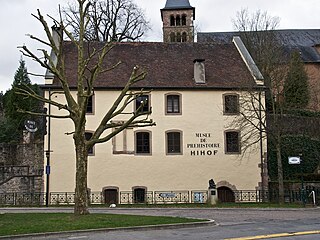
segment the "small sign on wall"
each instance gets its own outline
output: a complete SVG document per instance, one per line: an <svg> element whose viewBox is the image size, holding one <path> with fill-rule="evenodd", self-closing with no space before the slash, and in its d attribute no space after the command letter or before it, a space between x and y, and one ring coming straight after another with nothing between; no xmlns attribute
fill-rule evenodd
<svg viewBox="0 0 320 240"><path fill-rule="evenodd" d="M288 157L288 163L291 164L300 164L301 162L301 161L300 157Z"/></svg>

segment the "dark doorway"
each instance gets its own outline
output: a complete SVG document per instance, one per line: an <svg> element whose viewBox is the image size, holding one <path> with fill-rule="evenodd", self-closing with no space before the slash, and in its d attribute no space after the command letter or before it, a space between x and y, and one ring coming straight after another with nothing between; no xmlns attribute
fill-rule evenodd
<svg viewBox="0 0 320 240"><path fill-rule="evenodd" d="M145 196L146 190L142 188L137 188L135 189L134 190L134 203L145 203Z"/></svg>
<svg viewBox="0 0 320 240"><path fill-rule="evenodd" d="M220 202L235 202L235 197L234 193L230 188L226 187L219 187L218 190L218 198Z"/></svg>
<svg viewBox="0 0 320 240"><path fill-rule="evenodd" d="M104 191L105 203L108 204L118 204L118 190L116 189L107 189Z"/></svg>

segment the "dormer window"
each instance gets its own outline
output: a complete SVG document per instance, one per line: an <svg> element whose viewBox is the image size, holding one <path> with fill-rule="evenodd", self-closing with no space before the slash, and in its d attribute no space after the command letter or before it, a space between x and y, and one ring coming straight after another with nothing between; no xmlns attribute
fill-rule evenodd
<svg viewBox="0 0 320 240"><path fill-rule="evenodd" d="M204 84L206 83L205 76L205 63L204 65L205 60L203 59L195 59L194 62L194 79L196 84Z"/></svg>

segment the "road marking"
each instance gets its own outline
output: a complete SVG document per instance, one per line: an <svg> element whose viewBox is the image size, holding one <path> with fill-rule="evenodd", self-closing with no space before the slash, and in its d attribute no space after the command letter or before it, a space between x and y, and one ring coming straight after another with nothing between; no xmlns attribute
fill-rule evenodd
<svg viewBox="0 0 320 240"><path fill-rule="evenodd" d="M71 240L76 239L81 239L88 238L88 236L79 236L75 237L70 237L67 239Z"/></svg>
<svg viewBox="0 0 320 240"><path fill-rule="evenodd" d="M283 233L275 234L265 235L246 237L237 238L233 238L225 239L226 240L250 240L263 239L278 238L283 237L296 236L307 235L316 234L320 234L320 230L317 230L313 231L298 232L292 233Z"/></svg>

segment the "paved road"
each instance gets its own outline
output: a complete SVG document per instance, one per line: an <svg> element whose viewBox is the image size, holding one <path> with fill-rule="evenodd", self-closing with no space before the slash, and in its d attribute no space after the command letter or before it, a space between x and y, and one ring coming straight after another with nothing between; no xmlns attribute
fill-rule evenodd
<svg viewBox="0 0 320 240"><path fill-rule="evenodd" d="M300 232L320 230L320 208L314 209L219 209L111 209L98 208L90 210L91 212L104 213L126 214L162 216L173 216L214 219L218 225L177 229L146 230L134 231L101 232L91 233L68 234L57 236L36 237L22 238L25 239L73 239L94 240L98 239L115 240L160 240L164 239L177 240L185 240L224 239L271 234ZM320 239L320 234L309 234L300 236L280 238L285 240L292 239L296 240L303 239ZM29 211L38 212L43 212L43 209L0 209L0 212L24 212ZM73 211L69 209L50 209L47 211L58 212Z"/></svg>

